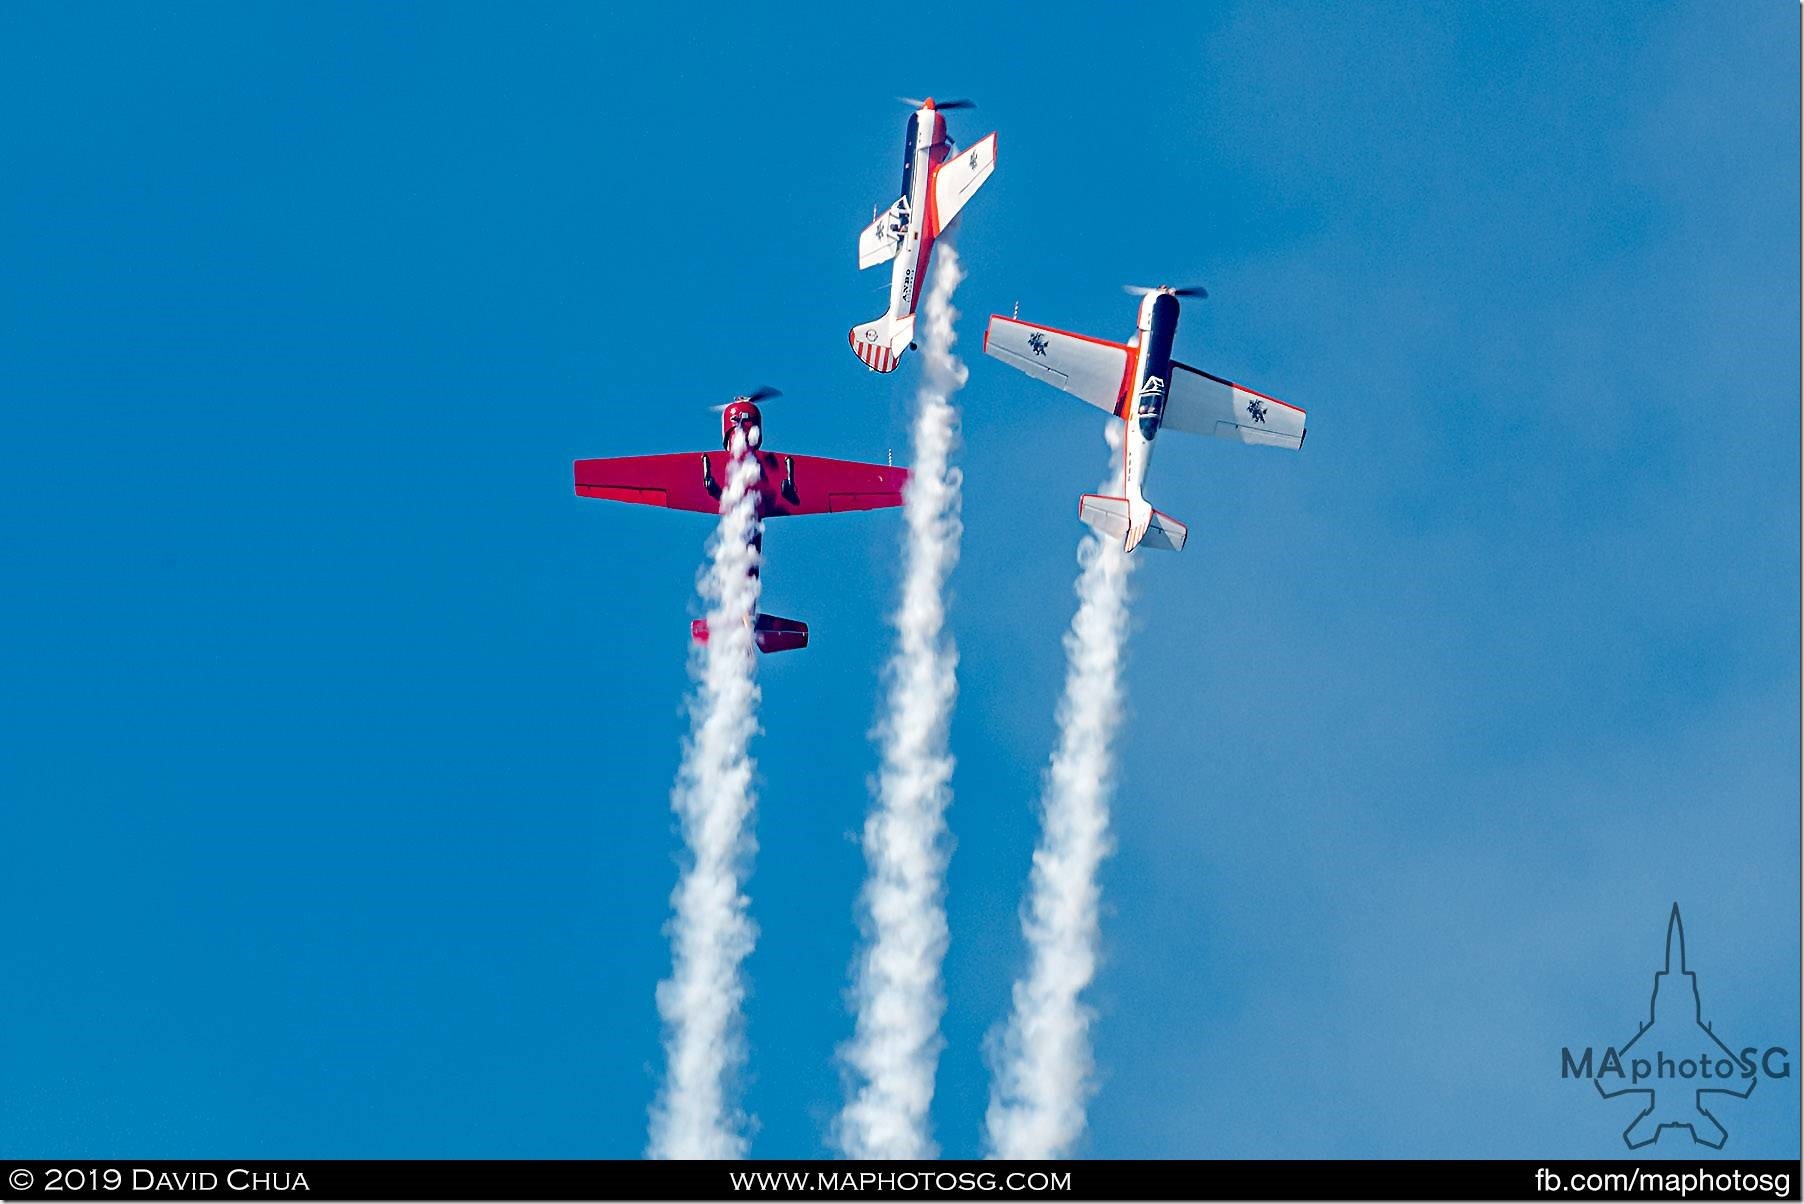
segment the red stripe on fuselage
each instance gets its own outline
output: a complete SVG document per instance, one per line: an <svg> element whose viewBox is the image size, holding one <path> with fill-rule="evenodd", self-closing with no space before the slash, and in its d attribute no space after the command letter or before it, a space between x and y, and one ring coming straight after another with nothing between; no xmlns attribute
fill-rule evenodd
<svg viewBox="0 0 1804 1204"><path fill-rule="evenodd" d="M1141 348L1127 347L1128 356L1124 369L1123 377L1118 389L1117 404L1115 410L1116 415L1126 421L1132 417L1132 400L1135 395L1140 373Z"/></svg>

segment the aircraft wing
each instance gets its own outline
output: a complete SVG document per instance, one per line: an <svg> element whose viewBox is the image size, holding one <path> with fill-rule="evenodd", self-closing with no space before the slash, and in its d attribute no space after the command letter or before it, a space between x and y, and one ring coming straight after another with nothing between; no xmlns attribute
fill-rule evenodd
<svg viewBox="0 0 1804 1204"><path fill-rule="evenodd" d="M906 204L907 198L902 198L883 213L876 216L859 236L859 266L861 270L876 266L894 258L898 252L902 239L891 231L899 228L898 207Z"/></svg>
<svg viewBox="0 0 1804 1204"><path fill-rule="evenodd" d="M759 450L760 517L867 510L900 505L909 470L903 468ZM730 462L726 451L715 451L581 460L574 462L575 493L581 496L690 511L718 513L721 491L728 479Z"/></svg>
<svg viewBox="0 0 1804 1204"><path fill-rule="evenodd" d="M994 131L971 146L950 155L936 168L932 182L936 227L933 232L936 236L950 224L968 200L994 172L996 164L996 135Z"/></svg>
<svg viewBox="0 0 1804 1204"><path fill-rule="evenodd" d="M764 470L760 486L763 497L762 513L765 517L867 510L901 506L909 473L906 468L816 457L759 451Z"/></svg>
<svg viewBox="0 0 1804 1204"><path fill-rule="evenodd" d="M986 331L984 347L986 354L1112 414L1117 414L1133 353L1124 345L994 315Z"/></svg>
<svg viewBox="0 0 1804 1204"><path fill-rule="evenodd" d="M719 489L725 481L726 453L693 452L685 453L579 460L574 463L575 491L581 496L692 511L719 513Z"/></svg>
<svg viewBox="0 0 1804 1204"><path fill-rule="evenodd" d="M1302 409L1246 387L1175 361L1163 417L1162 427L1200 434L1233 439L1246 443L1300 450L1306 434L1306 414Z"/></svg>

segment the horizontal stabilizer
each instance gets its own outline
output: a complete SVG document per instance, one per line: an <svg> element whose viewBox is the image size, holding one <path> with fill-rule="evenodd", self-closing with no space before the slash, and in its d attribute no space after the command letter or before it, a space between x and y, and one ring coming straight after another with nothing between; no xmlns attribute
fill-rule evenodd
<svg viewBox="0 0 1804 1204"><path fill-rule="evenodd" d="M875 372L886 373L895 370L903 353L909 348L914 336L915 316L911 314L904 318L896 319L886 314L865 324L852 328L849 333L849 343L857 357Z"/></svg>
<svg viewBox="0 0 1804 1204"><path fill-rule="evenodd" d="M770 653L805 648L808 642L808 629L806 624L798 621L760 613L751 622L754 641L760 652ZM696 619L691 622L692 637L697 642L706 643L709 635L707 619Z"/></svg>
<svg viewBox="0 0 1804 1204"><path fill-rule="evenodd" d="M1080 498L1080 520L1104 535L1126 541L1129 531L1129 503L1125 498L1086 494ZM1179 552L1187 540L1187 526L1170 516L1153 509L1151 521L1140 545Z"/></svg>

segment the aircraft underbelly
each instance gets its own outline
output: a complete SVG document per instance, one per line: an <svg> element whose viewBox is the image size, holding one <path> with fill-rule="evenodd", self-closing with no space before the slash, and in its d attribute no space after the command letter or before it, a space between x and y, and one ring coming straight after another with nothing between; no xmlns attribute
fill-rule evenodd
<svg viewBox="0 0 1804 1204"><path fill-rule="evenodd" d="M890 307L891 316L898 319L905 318L916 312L927 269L932 240L925 232L931 216L927 211L931 190L930 154L924 150L917 152L916 169L913 174L913 195L909 196L910 224L901 249L895 260Z"/></svg>

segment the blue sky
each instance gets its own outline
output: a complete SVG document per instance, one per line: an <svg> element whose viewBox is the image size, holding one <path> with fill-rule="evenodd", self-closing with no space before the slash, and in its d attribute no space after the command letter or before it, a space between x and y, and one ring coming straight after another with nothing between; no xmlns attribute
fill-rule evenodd
<svg viewBox="0 0 1804 1204"><path fill-rule="evenodd" d="M915 363L879 379L851 357L844 330L880 311L885 280L855 272L855 233L895 193L906 93L975 96L954 136L1000 131L999 171L961 218L966 536L951 620L962 652L944 1056L934 1121L947 1154L975 1154L987 1082L982 1047L1023 957L1016 919L1073 599L1076 497L1104 467L1094 413L976 354L988 311L1119 338L1133 322L1121 282L1206 282L1213 298L1185 308L1178 356L1309 408L1312 437L1300 456L1178 437L1162 442L1148 496L1192 527L1187 551L1140 565L1096 1033L1102 1079L1085 1152L1097 1156L1614 1156L1636 1107L1558 1077L1560 1046L1625 1042L1644 1013L1671 903L1681 903L1707 1017L1734 1044L1799 1046L1798 7L1677 5L962 7L913 46L870 13L491 5L6 6L0 13L0 377L5 383L0 824L8 988L0 1002L0 1149L41 1156L636 1156L660 1062L654 1001L677 844L666 802L682 735L686 621L708 520L574 499L572 458L709 447L715 402L768 381L773 448L903 462ZM760 1156L821 1156L835 1109L878 673L896 576L897 515L787 522L769 532L766 609L810 622L814 647L765 661L747 1092ZM1734 1155L1798 1155L1797 1072L1721 1110Z"/></svg>

